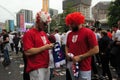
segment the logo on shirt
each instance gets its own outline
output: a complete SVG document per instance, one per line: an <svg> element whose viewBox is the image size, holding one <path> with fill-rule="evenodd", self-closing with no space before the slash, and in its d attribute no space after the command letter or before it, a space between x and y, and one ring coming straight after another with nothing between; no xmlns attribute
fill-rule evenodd
<svg viewBox="0 0 120 80"><path fill-rule="evenodd" d="M45 36L41 36L41 38L44 44L47 44L47 41Z"/></svg>
<svg viewBox="0 0 120 80"><path fill-rule="evenodd" d="M74 43L77 41L78 35L73 35L72 40L73 44Z"/></svg>

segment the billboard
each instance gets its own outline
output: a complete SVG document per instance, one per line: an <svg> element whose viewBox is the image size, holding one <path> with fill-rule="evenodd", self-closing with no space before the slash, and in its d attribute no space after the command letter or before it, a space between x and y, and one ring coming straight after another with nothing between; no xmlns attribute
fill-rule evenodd
<svg viewBox="0 0 120 80"><path fill-rule="evenodd" d="M25 30L25 23L24 25L25 21L24 14L21 13L20 16L20 28L21 30Z"/></svg>

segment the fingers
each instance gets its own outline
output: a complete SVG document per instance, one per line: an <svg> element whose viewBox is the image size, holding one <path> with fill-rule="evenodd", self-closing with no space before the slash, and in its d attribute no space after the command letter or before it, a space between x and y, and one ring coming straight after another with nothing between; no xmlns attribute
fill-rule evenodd
<svg viewBox="0 0 120 80"><path fill-rule="evenodd" d="M47 44L45 45L46 49L50 49L54 47L54 44L50 43L52 44Z"/></svg>
<svg viewBox="0 0 120 80"><path fill-rule="evenodd" d="M80 60L79 56L75 56L72 58L74 63L76 62L80 62Z"/></svg>
<svg viewBox="0 0 120 80"><path fill-rule="evenodd" d="M50 49L54 47L54 44L52 43L48 45L50 46L49 47Z"/></svg>
<svg viewBox="0 0 120 80"><path fill-rule="evenodd" d="M76 63L77 61L75 57L72 58L73 63Z"/></svg>

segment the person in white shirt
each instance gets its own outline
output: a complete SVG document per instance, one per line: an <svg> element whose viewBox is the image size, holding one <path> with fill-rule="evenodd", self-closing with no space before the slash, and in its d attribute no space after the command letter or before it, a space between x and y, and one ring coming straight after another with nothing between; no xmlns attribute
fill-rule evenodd
<svg viewBox="0 0 120 80"><path fill-rule="evenodd" d="M66 39L66 33L64 33L66 32L62 33L61 38L61 47L64 53L65 53L65 49Z"/></svg>
<svg viewBox="0 0 120 80"><path fill-rule="evenodd" d="M9 36L9 40L10 46L12 51L14 51L14 47L13 40L14 34L13 36L10 32Z"/></svg>
<svg viewBox="0 0 120 80"><path fill-rule="evenodd" d="M61 46L61 37L59 33L59 31L56 27L55 32L55 34L54 35L57 43L58 42Z"/></svg>

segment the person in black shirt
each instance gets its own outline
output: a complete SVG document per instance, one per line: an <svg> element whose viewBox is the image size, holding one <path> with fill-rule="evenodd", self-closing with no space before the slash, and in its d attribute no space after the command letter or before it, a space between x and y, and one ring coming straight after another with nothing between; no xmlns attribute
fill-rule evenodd
<svg viewBox="0 0 120 80"><path fill-rule="evenodd" d="M16 33L13 39L14 46L16 51L16 54L18 54L19 49L18 45L20 40L20 38L17 33Z"/></svg>
<svg viewBox="0 0 120 80"><path fill-rule="evenodd" d="M99 44L100 54L102 66L102 72L103 70L102 75L104 79L106 76L107 75L109 79L110 80L112 80L112 75L110 71L109 64L110 51L109 53L110 50L109 49L110 39L107 35L107 31L103 30L102 29L101 34L102 38L99 40Z"/></svg>
<svg viewBox="0 0 120 80"><path fill-rule="evenodd" d="M2 30L3 38L3 42L2 43L3 47L4 59L3 63L2 63L4 67L7 67L10 63L9 52L8 51L9 41L9 37L6 30L4 29Z"/></svg>

